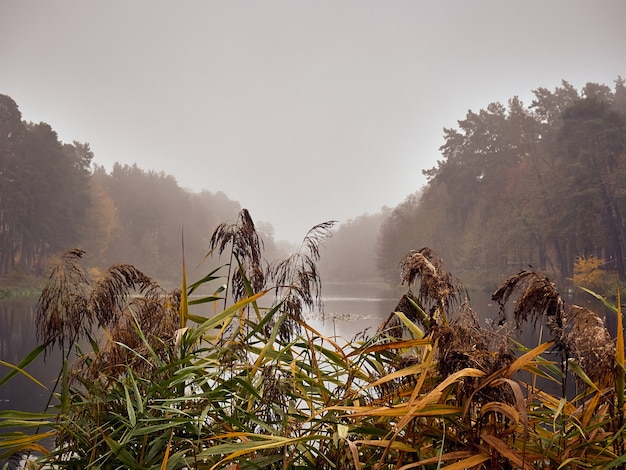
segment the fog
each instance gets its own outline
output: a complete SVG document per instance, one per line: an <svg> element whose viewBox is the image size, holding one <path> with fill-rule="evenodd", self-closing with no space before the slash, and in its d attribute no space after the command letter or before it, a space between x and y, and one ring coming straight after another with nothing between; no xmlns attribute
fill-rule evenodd
<svg viewBox="0 0 626 470"><path fill-rule="evenodd" d="M377 213L384 206L394 207L425 183L421 171L436 165L445 127L453 127L467 112L517 95L529 102L532 88L558 86L563 78L579 88L588 81L608 84L624 73L624 57L626 4L622 0L590 1L370 1L314 1L221 2L193 0L177 2L147 0L94 2L78 0L3 0L0 4L0 91L19 103L24 120L49 122L63 142L88 142L95 154L94 161L110 169L116 161L174 175L181 186L197 191L223 192L249 210L255 219L273 225L275 238L297 242L313 224L332 219L344 222L363 213Z"/></svg>

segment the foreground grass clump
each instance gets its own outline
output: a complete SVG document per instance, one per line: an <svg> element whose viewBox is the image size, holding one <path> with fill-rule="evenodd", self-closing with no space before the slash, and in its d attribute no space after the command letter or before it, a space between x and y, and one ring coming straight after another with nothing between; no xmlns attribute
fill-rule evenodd
<svg viewBox="0 0 626 470"><path fill-rule="evenodd" d="M42 347L65 346L85 336L92 347L62 369L58 415L29 415L15 411L1 412L2 426L31 426L42 430L36 434L8 432L1 436L2 459L28 452L38 455L31 468L236 469L312 469L617 468L624 467L624 349L619 301L617 341L613 341L596 314L576 306L566 307L552 283L534 272L522 272L508 279L493 296L503 307L499 327L481 328L461 283L448 273L435 253L427 248L409 252L401 262L401 279L408 289L389 318L372 337L345 341L324 336L306 324L302 312L317 308L322 285L315 264L331 223L322 224L311 229L299 251L283 262L262 270L262 247L248 213L243 210L237 224L220 226L212 238L212 249L231 258L229 264L189 285L184 277L182 289L168 293L130 265L116 265L96 283L87 282L80 265L82 251L69 251L54 271L41 299L39 329ZM517 326L529 321L546 325L552 340L530 348L513 347L505 307L513 295L518 297L512 314ZM535 385L540 380L563 385L563 394L550 394ZM577 380L575 397L564 393L567 377ZM103 343L91 338L96 324L106 331ZM54 448L44 448L41 438L54 436ZM213 294L196 297L191 294L208 289ZM24 371L29 357L14 372Z"/></svg>

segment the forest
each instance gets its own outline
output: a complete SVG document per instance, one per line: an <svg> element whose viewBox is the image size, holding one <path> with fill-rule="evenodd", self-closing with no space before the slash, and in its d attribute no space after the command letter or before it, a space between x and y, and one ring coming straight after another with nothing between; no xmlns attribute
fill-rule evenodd
<svg viewBox="0 0 626 470"><path fill-rule="evenodd" d="M626 280L626 245L623 214L626 209L626 191L622 183L626 169L626 81L618 76L613 87L589 82L579 91L565 80L553 90L541 87L533 91L534 98L528 107L515 96L505 105L495 102L476 112L470 110L455 128L444 128L440 159L435 167L423 170L427 182L394 208L383 207L379 213L360 215L339 225L325 245L319 267L325 279L344 281L382 281L398 286L397 264L406 251L428 246L436 250L448 266L472 288L490 290L509 274L530 267L550 275L562 287L577 275L576 268L585 265L603 273L605 279ZM85 250L94 276L113 263L133 263L159 280L178 282L183 241L187 260L197 261L206 255L211 233L220 222L234 220L242 206L222 192L195 193L180 187L174 176L144 170L134 165L116 163L110 171L97 164L88 143L61 143L50 124L23 122L18 105L7 95L0 96L0 278L46 274L46 264L74 246ZM274 241L271 223L256 223L269 261L284 257L291 249L285 242Z"/></svg>
<svg viewBox="0 0 626 470"><path fill-rule="evenodd" d="M39 345L17 364L1 363L8 371L0 380L0 388L20 374L45 388L26 368L36 357L57 348L64 354L55 388L49 392L59 403L43 412L0 410L0 460L9 468L227 469L400 469L626 469L626 353L620 292L616 303L587 289L606 309L606 315L569 303L555 283L576 275L585 260L617 279L624 279L623 175L626 144L626 94L623 80L617 79L615 90L589 83L580 93L565 82L552 92L540 88L528 110L514 97L505 108L497 102L459 122L459 129L446 129L441 162L425 173L429 183L396 208L358 217L334 229L333 220L313 226L294 253L269 264L264 261L280 255L271 241L271 227L253 223L252 215L222 194L195 195L180 189L173 177L118 164L109 173L95 165L88 144L61 144L49 125L22 123L15 102L4 96L2 163L2 254L6 270L42 270L46 261L54 262L36 307L35 329ZM396 307L370 337L364 333L351 339L325 336L307 322L304 313L321 309L322 255L332 254L324 269L332 278L351 278L377 261L382 275L404 286ZM198 272L180 267L181 239L189 236L171 216L185 206L204 209L196 227L190 224L189 239L228 261L216 268L203 264ZM501 307L497 318L484 324L471 306L465 281L481 278L499 285L490 299ZM136 254L131 248L152 256L154 265L143 264L165 279L180 277L173 289L129 263ZM105 269L89 260L83 248L58 251L71 241L107 260L126 259ZM522 344L515 335L526 325L542 329L543 335ZM614 319L614 331L608 331L605 315ZM235 222L222 221L209 229L218 215Z"/></svg>
<svg viewBox="0 0 626 470"><path fill-rule="evenodd" d="M206 255L212 231L222 221L235 219L241 206L222 192L191 192L180 187L173 176L141 169L134 165L116 163L110 172L95 163L89 144L76 141L70 144L60 142L56 133L49 124L24 122L17 104L8 96L0 94L0 279L32 275L45 276L48 263L70 248L79 247L85 250L92 274L97 276L103 268L116 263L133 263L160 280L178 282L181 270L181 257L183 236L188 259L198 262ZM259 224L259 231L264 237L269 257L275 251L270 225Z"/></svg>
<svg viewBox="0 0 626 470"><path fill-rule="evenodd" d="M390 279L397 268L397 262L407 250L427 246L434 248L445 261L447 266L465 280L466 284L489 289L495 288L509 274L529 267L547 273L563 287L574 275L575 267L590 261L600 269L624 281L626 247L624 219L626 200L626 90L624 78L617 78L613 90L605 85L589 83L579 91L565 81L553 90L538 87L528 108L515 96L505 105L495 102L477 112L469 111L457 128L445 128L441 157L436 167L423 171L428 181L424 187L409 196L384 220L378 240L377 262L380 270Z"/></svg>

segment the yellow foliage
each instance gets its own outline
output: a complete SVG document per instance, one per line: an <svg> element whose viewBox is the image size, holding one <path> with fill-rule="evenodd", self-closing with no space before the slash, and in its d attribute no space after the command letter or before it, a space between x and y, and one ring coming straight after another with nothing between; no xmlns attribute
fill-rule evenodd
<svg viewBox="0 0 626 470"><path fill-rule="evenodd" d="M574 265L574 274L572 281L578 286L584 287L600 294L604 294L611 290L614 284L614 273L602 268L607 262L603 259L592 256L578 256Z"/></svg>

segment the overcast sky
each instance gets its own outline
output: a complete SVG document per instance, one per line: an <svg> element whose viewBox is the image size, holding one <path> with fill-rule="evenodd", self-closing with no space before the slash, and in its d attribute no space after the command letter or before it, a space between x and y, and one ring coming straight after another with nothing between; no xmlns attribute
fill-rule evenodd
<svg viewBox="0 0 626 470"><path fill-rule="evenodd" d="M89 0L0 0L0 92L15 99L25 120L49 123L63 142L90 142L97 163L109 169L117 161L174 175L181 186L195 190L222 191L249 209L254 219L273 224L276 238L298 242L312 225L331 219L342 221L397 205L425 183L421 171L436 165L445 127L455 127L470 109L477 111L495 101L505 102L516 94L529 106L534 88L556 88L564 78L579 89L588 81L612 85L618 74L626 78L626 0L523 0L329 1Z"/></svg>

